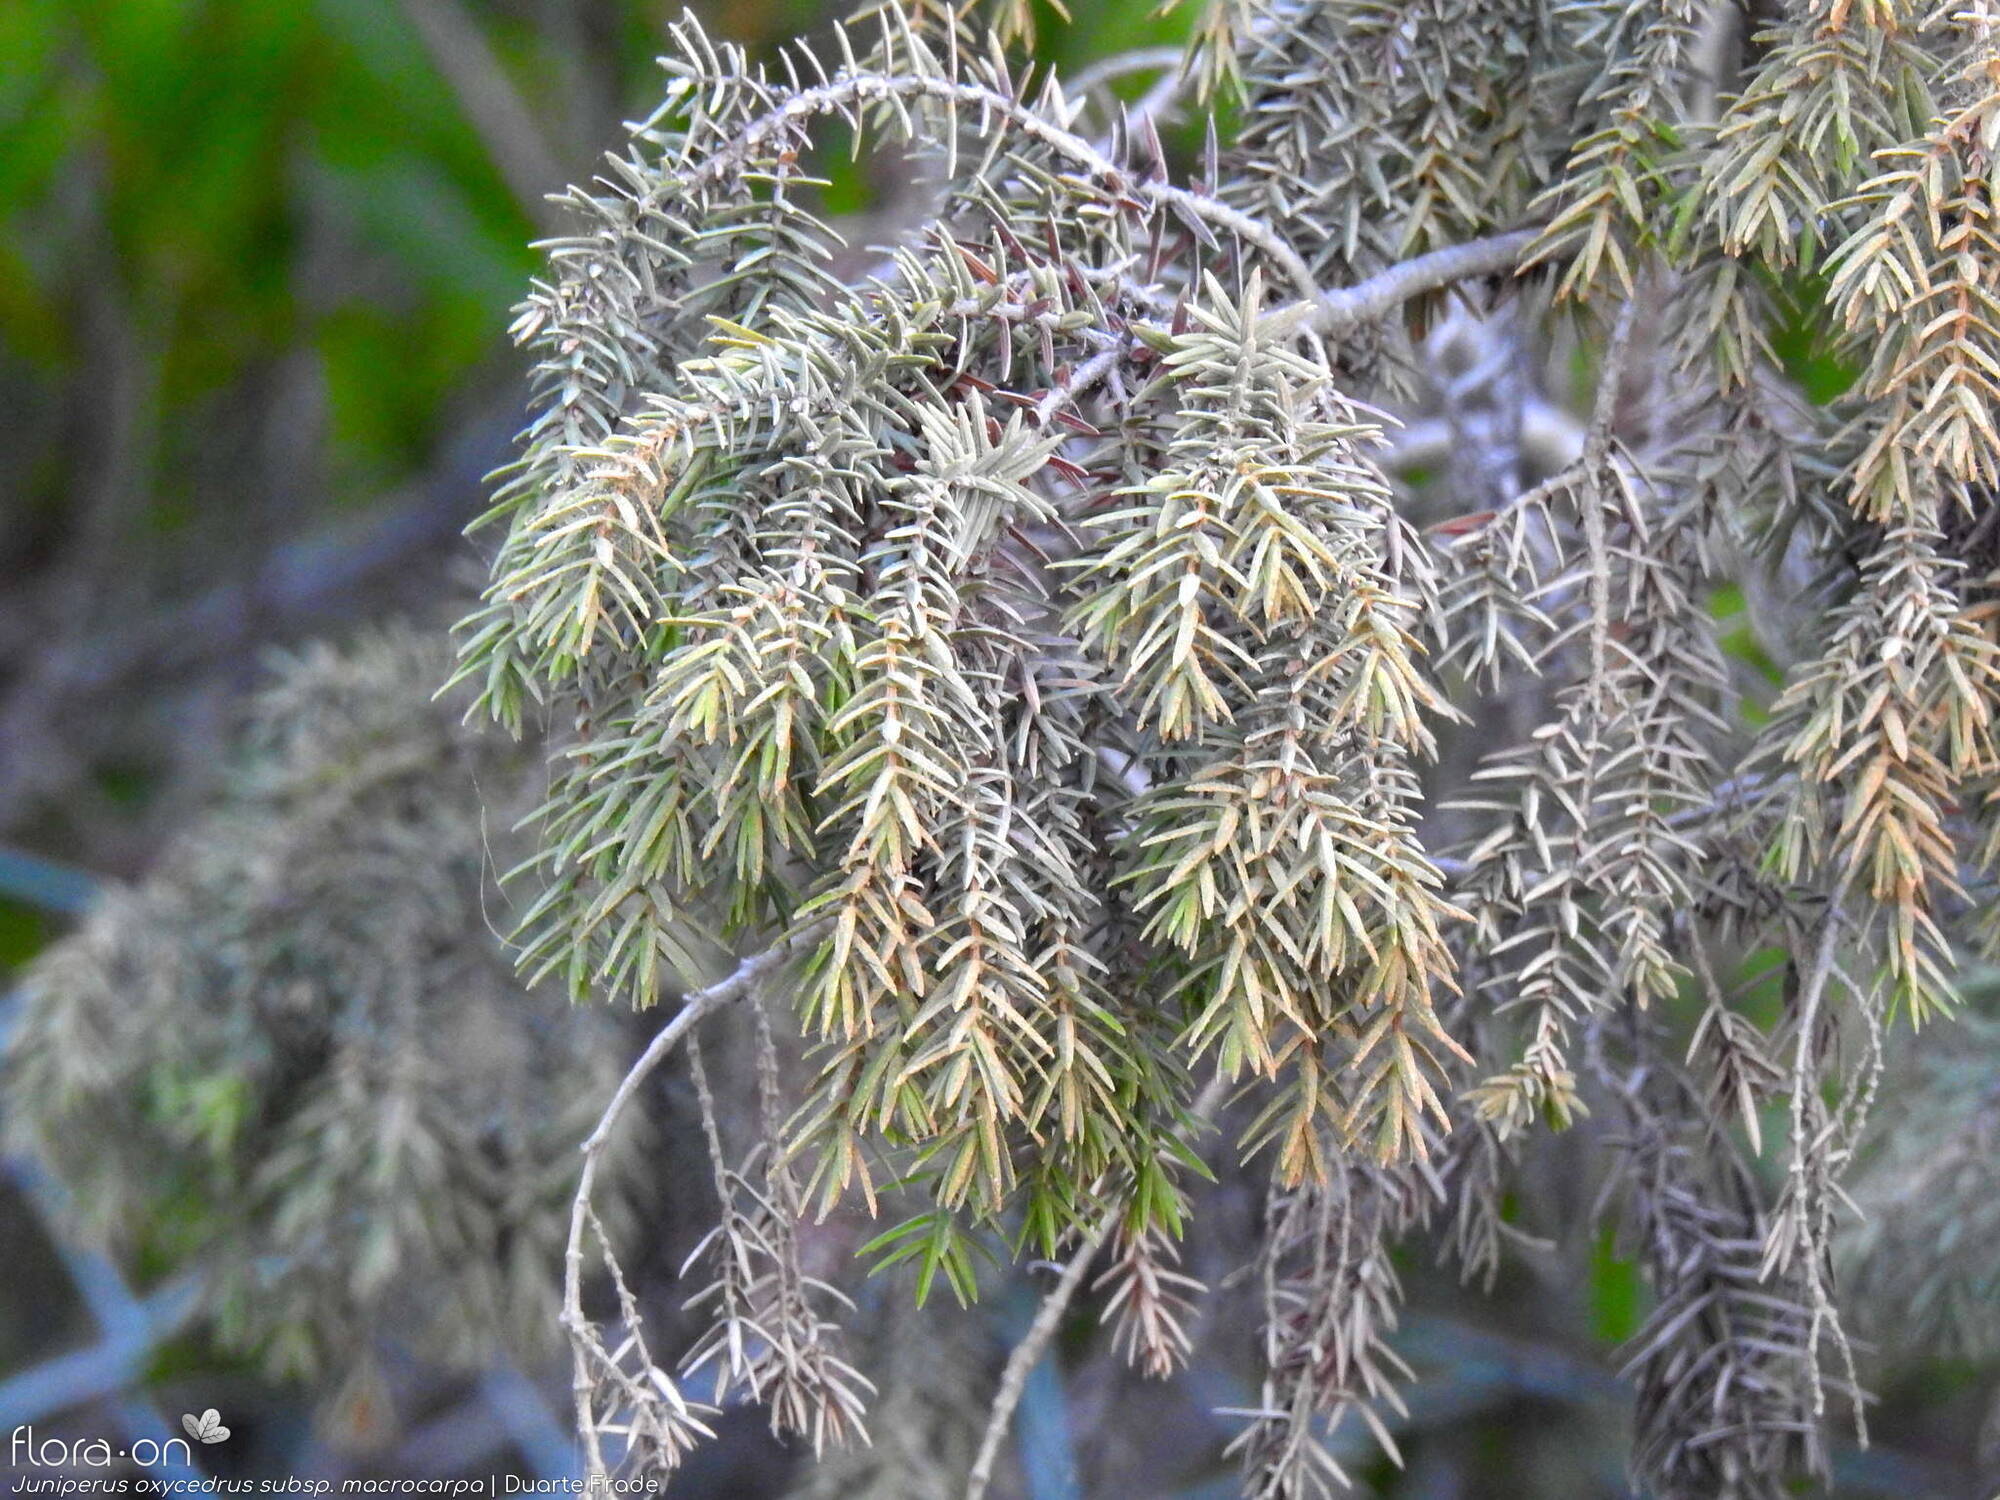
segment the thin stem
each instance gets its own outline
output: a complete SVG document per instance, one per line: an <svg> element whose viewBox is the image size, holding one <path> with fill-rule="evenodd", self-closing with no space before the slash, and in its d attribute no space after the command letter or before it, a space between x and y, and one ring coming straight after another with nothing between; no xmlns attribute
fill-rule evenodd
<svg viewBox="0 0 2000 1500"><path fill-rule="evenodd" d="M1053 385L1036 404L1033 413L1037 426L1046 427L1059 409L1074 403L1077 398L1104 380L1117 363L1128 351L1125 346L1119 345L1102 350L1079 365L1064 378Z"/></svg>
<svg viewBox="0 0 2000 1500"><path fill-rule="evenodd" d="M688 190L710 187L733 178L762 144L791 126L816 115L839 112L874 99L929 98L972 107L1003 120L1026 137L1050 148L1111 192L1137 199L1150 207L1169 209L1225 230L1264 254L1283 271L1306 303L1319 302L1321 295L1313 274L1295 248L1262 221L1222 201L1166 182L1141 180L1117 165L1087 139L1046 119L1021 102L985 86L938 76L899 76L849 71L822 85L800 91L778 107L751 121L730 141L710 155L687 179Z"/></svg>
<svg viewBox="0 0 2000 1500"><path fill-rule="evenodd" d="M1514 271L1540 230L1525 228L1436 250L1396 264L1351 287L1318 294L1311 327L1322 335L1337 335L1386 314L1412 298L1471 277Z"/></svg>
<svg viewBox="0 0 2000 1500"><path fill-rule="evenodd" d="M1271 314L1280 325L1293 318L1318 335L1336 334L1389 312L1406 300L1473 275L1489 274L1513 268L1537 231L1523 230L1450 247L1405 261L1349 288L1315 295ZM1106 377L1124 351L1116 348L1103 350L1076 368L1069 380L1050 389L1034 408L1037 422L1044 427L1058 409ZM1622 341L1614 337L1614 355L1606 360L1606 386L1616 386L1615 360L1622 355ZM1600 412L1592 427L1595 431L1609 420L1609 412ZM1629 334L1630 305L1620 319Z"/></svg>
<svg viewBox="0 0 2000 1500"><path fill-rule="evenodd" d="M713 985L685 996L680 1009L658 1032L621 1081L581 1149L584 1160L573 1201L565 1255L565 1273L561 1321L572 1342L574 1362L573 1392L579 1436L584 1441L588 1478L601 1481L608 1476L592 1402L596 1386L590 1359L597 1345L582 1307L584 1247L592 1220L591 1195L605 1149L620 1118L647 1079L706 1015L745 996L800 948L819 937L827 924L816 923L786 936L768 948L743 960L733 972Z"/></svg>
<svg viewBox="0 0 2000 1500"><path fill-rule="evenodd" d="M1124 1205L1115 1205L1104 1213L1064 1268L1056 1285L1049 1291L1026 1335L1009 1354L974 1464L969 1475L965 1500L982 1500L1014 1412L1024 1394L1027 1378L1055 1333L1091 1264L1124 1213ZM1212 1077L1190 1107L1191 1118L1202 1123L1210 1121L1227 1096L1230 1087L1221 1076Z"/></svg>
<svg viewBox="0 0 2000 1500"><path fill-rule="evenodd" d="M1612 564L1604 500L1596 475L1609 453L1618 392L1635 319L1637 300L1627 299L1617 316L1603 360L1590 426L1579 465L1591 490L1583 499L1581 520L1588 563L1590 701L1596 710L1609 684ZM1585 799L1579 805L1588 811L1592 803Z"/></svg>
<svg viewBox="0 0 2000 1500"><path fill-rule="evenodd" d="M1852 1402L1858 1446L1867 1447L1867 1428L1853 1352L1828 1286L1827 1258L1833 1223L1826 1162L1813 1153L1826 1142L1832 1128L1811 1129L1807 1116L1823 1116L1819 1098L1820 1078L1814 1059L1821 1006L1837 965L1837 943L1841 921L1837 897L1830 893L1802 988L1791 1072L1789 1176L1792 1196L1791 1209L1798 1227L1788 1259L1797 1258L1811 1312L1805 1353L1815 1416L1823 1414L1826 1402L1820 1355L1821 1337L1829 1338L1841 1359L1847 1388L1856 1394ZM1766 1245L1764 1276L1783 1263L1772 1254L1775 1240Z"/></svg>
<svg viewBox="0 0 2000 1500"><path fill-rule="evenodd" d="M981 1500L989 1486L999 1453L1030 1374L1053 1337L1095 1257L1116 1224L1122 1210L1114 1207L1099 1220L1078 1248L1043 1301L1027 1333L1009 1354L968 1481L965 1500Z"/></svg>

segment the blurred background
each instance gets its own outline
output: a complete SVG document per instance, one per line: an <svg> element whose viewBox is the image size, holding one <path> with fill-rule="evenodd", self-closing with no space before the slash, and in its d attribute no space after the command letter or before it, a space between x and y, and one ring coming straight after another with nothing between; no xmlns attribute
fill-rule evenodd
<svg viewBox="0 0 2000 1500"><path fill-rule="evenodd" d="M436 626L475 590L477 551L460 533L482 508L482 476L508 459L525 371L505 332L553 219L543 196L580 177L655 100L654 51L678 8L659 0L0 0L0 843L0 980L74 928L106 885L143 879L218 791L270 651L408 616ZM551 1349L526 1345L465 1365L385 1350L365 1391L328 1379L281 1377L192 1317L186 1264L100 1255L68 1232L60 1187L17 1157L0 1180L0 1443L25 1426L45 1440L178 1435L181 1412L220 1408L232 1440L195 1456L205 1472L236 1477L570 1475L563 1373ZM1593 1234L1586 1279L1541 1273L1531 1249L1486 1299L1411 1255L1406 1356L1419 1371L1396 1470L1357 1437L1355 1474L1364 1492L1401 1496L1622 1496L1626 1416L1615 1351L1640 1323L1646 1293L1608 1229ZM1033 1379L1001 1490L1028 1498L1233 1495L1220 1450L1232 1426L1211 1409L1248 1404L1253 1390L1226 1296L1207 1317L1194 1370L1170 1388L1124 1376L1084 1315ZM1907 1360L1877 1372L1876 1447L1837 1451L1838 1494L1975 1497L1994 1444L1991 1365L1960 1356ZM860 1469L821 1477L764 1437L754 1412L730 1412L716 1444L671 1489L687 1496L890 1494ZM1178 39L1192 14L1155 15L1153 0L1085 0L1070 25L1044 10L1036 47L1059 66ZM900 1313L880 1314L976 1386L1031 1316L1033 1298L1008 1295L913 1334ZM700 8L711 28L760 54L824 26L832 8L810 0L733 0ZM698 1234L704 1205L666 1195L654 1218L662 1265L677 1265ZM1232 1269L1231 1222L1221 1212L1190 1247L1190 1270L1214 1282ZM1557 1149L1543 1167L1582 1223L1590 1172ZM863 170L835 167L829 206L865 216L873 192ZM0 1473L52 1472L0 1450Z"/></svg>

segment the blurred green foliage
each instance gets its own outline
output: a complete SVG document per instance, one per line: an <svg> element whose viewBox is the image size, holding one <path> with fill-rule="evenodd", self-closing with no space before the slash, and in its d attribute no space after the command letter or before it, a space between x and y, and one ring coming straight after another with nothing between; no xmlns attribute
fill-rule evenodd
<svg viewBox="0 0 2000 1500"><path fill-rule="evenodd" d="M221 677L243 686L244 640L187 641L172 681L146 669L162 613L224 589L248 596L287 546L316 546L351 515L441 505L477 513L465 468L501 460L521 374L505 328L540 258L531 243L553 223L543 195L582 177L658 94L653 58L679 5L667 0L12 0L0 6L0 409L8 412L9 462L0 463L0 687L0 830L9 838L111 873L134 867L165 831L157 794L203 756L183 747L185 694ZM818 20L819 0L734 0L725 28L762 55ZM111 642L120 679L79 688L76 677ZM360 592L308 622L321 630L370 605Z"/></svg>
<svg viewBox="0 0 2000 1500"><path fill-rule="evenodd" d="M175 416L197 414L286 350L309 348L323 372L342 475L358 485L380 481L413 460L433 435L439 405L494 344L500 317L532 265L528 211L513 198L398 7L372 0L276 5L253 0L23 0L0 10L0 52L15 60L0 84L0 331L8 356L57 379L81 360L92 329L79 304L107 294L124 306L135 337L156 357L167 475L174 470Z"/></svg>
<svg viewBox="0 0 2000 1500"><path fill-rule="evenodd" d="M1829 280L1823 272L1795 272L1778 284L1779 325L1771 330L1771 346L1782 367L1812 403L1823 406L1831 404L1854 385L1862 371L1851 359L1839 357L1833 315L1825 303Z"/></svg>
<svg viewBox="0 0 2000 1500"><path fill-rule="evenodd" d="M0 381L34 394L25 430L36 463L12 477L49 505L65 487L61 433L59 388L85 368L108 301L154 367L160 439L153 525L173 527L190 504L213 503L181 481L197 462L207 414L288 354L308 352L324 385L330 484L340 495L360 499L417 464L437 440L451 399L500 348L507 312L534 270L538 204L521 201L412 20L426 0L14 0L0 9ZM622 116L643 107L651 89L650 58L677 7L655 0L449 0L449 9L477 28L566 176L586 173ZM1168 40L1186 31L1193 6L1161 18L1143 3L1082 6L1067 27L1044 5L1043 59L1069 66L1116 49ZM703 7L759 53L813 27L829 8L808 0ZM844 170L834 177L843 208L859 207L867 186Z"/></svg>

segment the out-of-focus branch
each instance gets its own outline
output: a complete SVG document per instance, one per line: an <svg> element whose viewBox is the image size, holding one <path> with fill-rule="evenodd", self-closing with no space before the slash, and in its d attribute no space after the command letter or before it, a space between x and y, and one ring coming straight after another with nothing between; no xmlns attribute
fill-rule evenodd
<svg viewBox="0 0 2000 1500"><path fill-rule="evenodd" d="M511 423L497 413L464 427L433 472L394 495L363 521L336 527L279 547L249 577L213 588L183 603L145 612L123 607L91 591L89 619L137 616L136 622L49 642L0 698L0 830L13 825L36 797L55 797L91 773L93 747L65 742L65 725L80 720L82 711L142 679L155 685L234 661L264 644L337 621L353 612L365 590L403 572L434 579L436 554L456 542L465 523L478 512L483 476L505 455Z"/></svg>
<svg viewBox="0 0 2000 1500"><path fill-rule="evenodd" d="M554 216L545 196L560 190L566 177L535 120L480 29L456 0L402 0L402 8L419 34L434 66L446 81L509 188L530 218L546 228Z"/></svg>
<svg viewBox="0 0 2000 1500"><path fill-rule="evenodd" d="M1137 72L1179 69L1185 57L1184 50L1177 46L1158 46L1119 53L1103 58L1080 69L1065 81L1066 92L1073 97L1080 97L1115 80Z"/></svg>

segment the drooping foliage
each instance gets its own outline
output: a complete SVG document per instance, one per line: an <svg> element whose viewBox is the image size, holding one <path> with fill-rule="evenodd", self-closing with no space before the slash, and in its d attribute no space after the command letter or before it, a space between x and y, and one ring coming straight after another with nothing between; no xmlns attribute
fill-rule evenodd
<svg viewBox="0 0 2000 1500"><path fill-rule="evenodd" d="M1949 1009L1957 910L1988 857L1981 822L1998 662L1982 596L1996 348L1984 182L1996 93L1986 19L1891 4L1794 6L1745 43L1720 11L1678 3L1467 5L1248 0L1199 25L1189 76L1236 99L1235 140L1209 139L1181 187L1154 114L1032 74L969 17L890 6L764 72L681 23L664 105L577 213L519 327L544 358L525 456L494 511L505 532L463 667L507 721L533 697L574 728L545 818L528 962L585 991L651 1004L671 986L678 932L717 923L753 951L780 939L806 953L790 986L819 1074L785 1131L819 1209L893 1185L920 1207L880 1244L967 1289L972 1239L993 1231L1040 1253L1112 1216L1123 1256L1158 1261L1182 1223L1213 1076L1249 1169L1272 1176L1268 1408L1242 1441L1255 1494L1323 1494L1342 1478L1312 1424L1395 1405L1393 1242L1443 1203L1475 1266L1498 1255L1498 1183L1538 1123L1623 1116L1609 1187L1660 1298L1631 1355L1644 1397L1635 1471L1660 1494L1762 1493L1819 1459L1825 1391L1854 1384L1827 1263L1843 1165L1863 1124L1891 1019ZM835 130L918 183L892 245L850 251L815 210L813 166ZM1749 712L1709 601L1719 582L1758 595L1767 638L1803 640L1782 692ZM1591 415L1538 456L1523 435L1536 352L1567 340L1595 365ZM1377 403L1432 399L1454 452L1443 484L1401 485ZM1833 411L1801 398L1773 342L1788 319L1862 369ZM1416 336L1440 316L1482 326L1491 355L1446 380ZM1177 1357L1161 1295L1120 1300L1134 1354L1163 1370ZM1748 1011L1763 951L1780 955L1783 1002L1759 1024ZM1755 1172L1768 1109L1785 1116L1772 1188Z"/></svg>
<svg viewBox="0 0 2000 1500"><path fill-rule="evenodd" d="M78 1230L145 1265L170 1268L192 1282L193 1310L231 1346L287 1376L311 1376L355 1403L380 1398L376 1358L386 1335L452 1366L553 1345L563 1224L576 1177L575 1144L621 1069L618 1029L600 1014L570 1024L523 992L493 921L505 910L490 869L508 807L531 777L532 756L497 733L467 734L457 704L431 701L450 654L433 632L385 630L342 652L316 646L285 662L252 706L227 792L142 884L108 891L82 927L35 965L20 994L4 1071L10 1146L37 1155L61 1181ZM632 1140L618 1148L602 1211L625 1222Z"/></svg>
<svg viewBox="0 0 2000 1500"><path fill-rule="evenodd" d="M1975 1224L1990 1093L1953 1067L1898 1069L1946 1148L1922 1169L1879 1153L1861 1195L1897 1217L1833 1254L1880 1079L1920 1024L1951 1024L1957 968L1990 949L1997 659L1990 593L2000 320L1988 192L2000 73L1984 11L1815 0L1762 17L1679 1L1218 0L1195 30L1185 75L1121 105L1115 63L1074 92L1022 60L1018 5L998 17L888 4L761 69L686 18L671 29L665 101L568 211L514 331L538 356L525 442L488 516L492 584L462 631L460 673L502 724L550 726L550 781L519 882L523 971L580 999L677 1007L586 1140L562 1298L589 1462L672 1468L708 1431L689 1376L765 1401L776 1429L834 1448L863 1431L874 1392L841 1343L842 1293L801 1243L805 1225L847 1208L882 1220L870 1256L972 1298L984 1256L1072 1256L1025 1350L1091 1296L1134 1366L1164 1377L1188 1359L1204 1294L1177 1250L1217 1171L1267 1183L1252 1270L1263 1381L1234 1446L1253 1496L1327 1496L1350 1479L1337 1440L1350 1416L1392 1453L1409 1369L1396 1353L1404 1240L1423 1235L1472 1280L1491 1280L1525 1232L1513 1190L1558 1132L1582 1137L1605 1234L1642 1269L1653 1295L1627 1348L1635 1483L1658 1497L1776 1496L1826 1465L1828 1404L1863 1405L1835 1272L1922 1325L1977 1300L1976 1267L1903 1275L1921 1226ZM651 1344L590 1192L624 1105L672 1048L687 1048L721 1212L693 1307L706 1328L682 1358ZM901 184L860 245L824 206L832 153L845 149ZM695 1030L740 1000L753 1078L711 1067ZM830 1470L917 1492L919 1478L842 1456ZM990 1440L1020 1399L1025 1362L1002 1373ZM612 1296L587 1316L585 1272L600 1251ZM1808 386L1802 348L1853 379ZM717 939L745 957L717 981Z"/></svg>

